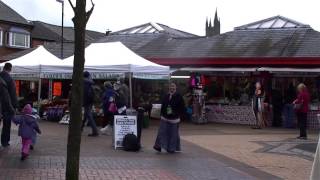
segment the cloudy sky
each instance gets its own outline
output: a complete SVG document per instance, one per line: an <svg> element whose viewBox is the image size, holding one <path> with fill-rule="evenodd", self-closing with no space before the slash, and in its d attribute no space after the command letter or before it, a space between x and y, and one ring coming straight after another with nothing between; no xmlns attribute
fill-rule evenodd
<svg viewBox="0 0 320 180"><path fill-rule="evenodd" d="M93 0L96 5L95 9L88 24L87 29L95 30L104 32L108 29L115 31L149 22L156 22L199 35L204 35L205 21L208 16L213 18L216 8L218 8L218 14L221 20L222 32L231 31L234 27L277 15L281 15L312 26L316 30L320 31L320 0L225 0L160 0L162 1L151 0ZM29 20L39 20L54 24L61 25L61 5L55 0L1 0ZM72 26L72 21L73 13L67 1L65 0L65 25ZM87 8L90 8L90 1L88 0Z"/></svg>

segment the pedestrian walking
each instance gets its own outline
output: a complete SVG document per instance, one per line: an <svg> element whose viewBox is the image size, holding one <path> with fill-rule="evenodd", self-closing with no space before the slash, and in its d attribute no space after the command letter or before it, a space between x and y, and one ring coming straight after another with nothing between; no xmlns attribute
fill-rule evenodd
<svg viewBox="0 0 320 180"><path fill-rule="evenodd" d="M309 110L310 97L306 86L302 83L300 83L297 87L298 94L296 100L293 101L294 108L297 114L298 125L300 130L300 135L296 138L306 140L307 138L307 130L306 132L307 126L307 114Z"/></svg>
<svg viewBox="0 0 320 180"><path fill-rule="evenodd" d="M28 105L25 105L22 111L22 115L17 115L13 118L13 122L17 125L19 125L18 134L21 138L22 144L21 156L21 160L25 160L29 155L29 150L32 149L32 145L33 141L35 138L37 133L41 134L41 132L36 120L35 116L32 115L32 108L29 103Z"/></svg>
<svg viewBox="0 0 320 180"><path fill-rule="evenodd" d="M254 93L253 95L252 106L256 121L255 120L255 125L251 128L256 129L260 129L264 127L265 127L266 123L264 116L265 106L265 92L260 82L257 82L255 85L256 88Z"/></svg>
<svg viewBox="0 0 320 180"><path fill-rule="evenodd" d="M18 101L17 100L15 83L13 79L11 78L10 73L12 69L12 64L10 63L5 63L5 64L1 73L0 72L0 77L4 80L5 84L5 86L10 97L11 104L14 109L17 109L18 105ZM14 114L12 111L11 107L7 106L3 106L2 108L3 124L1 136L1 143L3 147L5 147L9 146L11 129L11 121L14 115Z"/></svg>
<svg viewBox="0 0 320 180"><path fill-rule="evenodd" d="M105 88L106 88L102 98L103 104L102 102L103 106L104 118L102 126L103 127L100 131L105 134L110 134L110 132L113 126L114 116L117 112L117 108L115 100L115 92L111 83L109 82L105 82L104 84Z"/></svg>
<svg viewBox="0 0 320 180"><path fill-rule="evenodd" d="M121 115L126 114L126 110L129 106L129 89L127 85L123 83L121 85L120 81L119 81L114 84L114 88L116 92L116 103L118 111L118 115L119 114Z"/></svg>
<svg viewBox="0 0 320 180"><path fill-rule="evenodd" d="M10 112L10 114L14 114L15 112L15 111L11 103L10 95L9 94L7 88L6 82L0 77L0 123L3 117L3 109L8 109L6 110Z"/></svg>
<svg viewBox="0 0 320 180"><path fill-rule="evenodd" d="M92 110L93 105L94 101L94 94L93 85L94 83L89 72L85 70L84 75L84 87L83 98L84 116L82 126L82 131L84 127L87 121L89 121L88 122L92 129L92 133L91 133L87 135L93 137L99 135L98 132L97 128L96 123L93 117Z"/></svg>
<svg viewBox="0 0 320 180"><path fill-rule="evenodd" d="M166 150L169 153L173 153L181 150L179 131L179 125L181 116L185 113L185 107L183 98L178 92L177 94L176 88L177 88L175 83L171 83L169 87L169 93L164 97L162 101L161 112L161 117L160 126L158 132L158 133L154 147L153 148L160 153L162 148Z"/></svg>

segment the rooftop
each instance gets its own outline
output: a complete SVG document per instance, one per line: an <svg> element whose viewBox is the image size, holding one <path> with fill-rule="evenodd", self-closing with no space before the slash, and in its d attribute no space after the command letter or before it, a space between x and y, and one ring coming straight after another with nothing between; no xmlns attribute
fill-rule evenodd
<svg viewBox="0 0 320 180"><path fill-rule="evenodd" d="M294 20L278 15L273 17L258 21L241 26L235 28L235 30L249 30L268 29L283 29L302 28L311 28L309 25L303 24Z"/></svg>
<svg viewBox="0 0 320 180"><path fill-rule="evenodd" d="M0 0L0 21L4 21L14 23L25 25L31 25L27 20L15 11Z"/></svg>
<svg viewBox="0 0 320 180"><path fill-rule="evenodd" d="M50 24L44 22L38 21L33 21L34 27L32 31L32 34L33 38L51 41L55 41L56 42L61 41L60 36L61 38L61 26ZM105 34L104 33L88 30L86 30L86 34L85 39L87 41L94 41L105 36ZM64 41L67 42L74 42L74 28L72 27L65 27L63 28L64 36Z"/></svg>
<svg viewBox="0 0 320 180"><path fill-rule="evenodd" d="M179 30L175 29L165 25L158 23L151 22L149 23L148 23L140 25L122 30L115 32L112 33L112 35L125 35L144 34L168 34L175 37L196 37L196 35Z"/></svg>

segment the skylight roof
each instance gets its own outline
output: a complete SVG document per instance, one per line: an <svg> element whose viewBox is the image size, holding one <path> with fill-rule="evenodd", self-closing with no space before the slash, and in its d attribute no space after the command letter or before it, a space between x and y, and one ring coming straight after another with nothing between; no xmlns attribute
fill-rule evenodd
<svg viewBox="0 0 320 180"><path fill-rule="evenodd" d="M156 23L150 22L152 23L145 24L141 26L136 27L121 31L121 32L118 33L121 34L140 34L153 33L151 34L157 33L159 33L165 30L162 27Z"/></svg>
<svg viewBox="0 0 320 180"><path fill-rule="evenodd" d="M255 22L246 25L240 26L235 28L235 30L246 30L265 29L286 29L291 28L289 29L296 28L311 28L310 26L290 19L282 16L277 16Z"/></svg>

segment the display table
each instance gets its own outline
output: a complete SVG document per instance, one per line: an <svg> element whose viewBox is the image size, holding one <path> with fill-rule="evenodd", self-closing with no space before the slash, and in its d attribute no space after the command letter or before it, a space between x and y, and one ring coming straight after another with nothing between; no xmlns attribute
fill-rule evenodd
<svg viewBox="0 0 320 180"><path fill-rule="evenodd" d="M310 129L314 129L319 130L320 128L319 120L318 115L319 113L320 115L320 110L312 110L308 112L307 119L307 128Z"/></svg>
<svg viewBox="0 0 320 180"><path fill-rule="evenodd" d="M255 121L255 119L251 106L247 106L229 105L206 105L208 121L211 122L225 123L238 124L252 125Z"/></svg>

